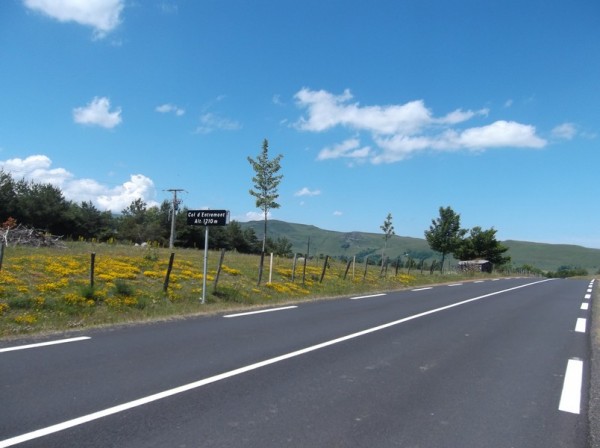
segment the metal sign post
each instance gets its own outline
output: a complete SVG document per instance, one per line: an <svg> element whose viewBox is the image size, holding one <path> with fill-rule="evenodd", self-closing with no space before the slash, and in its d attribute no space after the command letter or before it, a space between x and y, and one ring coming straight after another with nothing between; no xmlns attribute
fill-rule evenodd
<svg viewBox="0 0 600 448"><path fill-rule="evenodd" d="M203 282L202 295L201 304L205 304L206 282L207 272L208 250L209 227L210 226L206 226L205 229L205 242L204 255L203 278Z"/></svg>
<svg viewBox="0 0 600 448"><path fill-rule="evenodd" d="M208 252L209 226L226 226L229 220L229 211L225 210L188 210L187 217L187 224L197 226L205 226L205 242L204 253L203 282L201 302L204 305L206 298L206 280L207 276Z"/></svg>

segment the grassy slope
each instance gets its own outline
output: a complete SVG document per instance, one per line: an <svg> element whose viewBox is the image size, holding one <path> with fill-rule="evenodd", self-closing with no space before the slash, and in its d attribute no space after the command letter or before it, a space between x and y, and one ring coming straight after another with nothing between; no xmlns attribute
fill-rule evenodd
<svg viewBox="0 0 600 448"><path fill-rule="evenodd" d="M600 270L600 250L587 248L580 246L570 245L547 244L507 240L502 243L510 248L509 253L518 266L527 263L545 270L556 270L561 266L565 265L586 268L592 275Z"/></svg>
<svg viewBox="0 0 600 448"><path fill-rule="evenodd" d="M289 223L272 219L268 224L269 236L274 239L280 236L287 238L293 244L293 250L302 253L306 253L308 238L310 237L311 254L321 254L333 256L345 255L352 256L369 249L376 249L379 254L384 244L383 234L356 232L339 232L320 229L311 225ZM563 265L567 265L586 268L591 273L596 273L600 268L600 249L593 249L572 245L560 245L515 241L510 240L502 242L510 249L508 253L512 258L513 263L517 266L529 264L544 270L556 270ZM415 258L426 257L439 259L439 254L433 253L424 239L395 236L388 243L387 255L391 257L401 256L408 252ZM244 227L252 227L259 238L263 237L263 221L253 221L240 224Z"/></svg>
<svg viewBox="0 0 600 448"><path fill-rule="evenodd" d="M384 244L383 234L357 232L340 232L325 230L309 225L290 223L271 219L268 223L269 238L275 239L281 236L286 238L292 243L294 252L305 253L307 249L307 242L310 237L310 251L311 255L320 254L334 256L344 255L353 256L363 251L373 249L380 254ZM386 254L391 257L402 256L406 253L411 253L415 259L421 256L435 257L436 255L429 247L424 239L396 236L388 240ZM250 221L252 222L240 223L244 227L250 227L254 229L258 238L262 238L264 222L260 221Z"/></svg>

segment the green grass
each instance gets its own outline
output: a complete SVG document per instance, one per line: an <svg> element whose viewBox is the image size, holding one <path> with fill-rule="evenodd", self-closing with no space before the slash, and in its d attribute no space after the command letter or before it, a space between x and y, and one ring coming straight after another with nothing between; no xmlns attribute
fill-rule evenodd
<svg viewBox="0 0 600 448"><path fill-rule="evenodd" d="M200 314L219 313L261 306L270 306L293 302L385 291L463 279L455 274L441 275L402 270L396 276L393 267L382 277L380 267L369 266L366 275L364 264L351 267L345 280L346 263L330 259L322 281L324 259L308 260L306 272L299 263L292 282L293 259L274 258L272 272L269 268L270 258L266 257L262 283L257 285L260 256L226 252L216 290L215 281L220 253L209 251L206 284L206 304L201 304L203 277L203 251L188 249L177 249L167 291L163 289L171 251L167 249L84 243L69 243L66 249L44 248L6 247L0 278L0 338L78 328L172 318ZM91 263L93 252L95 261L92 286ZM487 276L479 274L466 276L478 278Z"/></svg>

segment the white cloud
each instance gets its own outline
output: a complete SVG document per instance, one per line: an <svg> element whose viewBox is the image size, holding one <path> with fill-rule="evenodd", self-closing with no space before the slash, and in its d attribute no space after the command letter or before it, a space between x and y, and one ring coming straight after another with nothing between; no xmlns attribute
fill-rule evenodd
<svg viewBox="0 0 600 448"><path fill-rule="evenodd" d="M489 113L489 109L485 108L478 111L463 111L462 109L458 109L448 114L444 118L433 120L436 122L443 124L456 124L461 123L467 121L477 115L483 116L487 116Z"/></svg>
<svg viewBox="0 0 600 448"><path fill-rule="evenodd" d="M301 118L297 124L300 129L319 132L340 125L359 130L365 130L378 133L415 132L432 121L430 112L421 100L409 102L403 105L361 107L358 103L347 104L353 96L347 88L342 95L337 96L325 91L312 91L304 88L295 95L299 106L308 109L308 118Z"/></svg>
<svg viewBox="0 0 600 448"><path fill-rule="evenodd" d="M314 132L323 132L337 127L348 128L353 132L368 132L377 147L366 146L360 147L360 139L356 136L348 139L339 144L323 148L317 156L318 160L349 158L358 161L370 161L374 163L391 163L403 160L414 154L425 151L454 151L459 150L482 151L492 148L508 147L531 148L542 148L548 143L537 135L534 126L503 120L498 120L490 124L481 126L465 127L464 123L477 117L482 118L489 116L489 109L471 110L457 109L441 117L435 117L422 100L418 100L399 105L371 106L362 106L355 102L350 102L353 97L349 90L345 90L341 95L335 95L324 90L314 91L304 88L295 94L298 107L306 110L306 115L301 117L295 124L297 129ZM563 128L563 135L568 135L568 128Z"/></svg>
<svg viewBox="0 0 600 448"><path fill-rule="evenodd" d="M113 30L120 24L121 20L120 16L124 6L124 0L23 0L25 6L30 9L44 14L61 22L75 22L81 25L93 27L95 36L100 39Z"/></svg>
<svg viewBox="0 0 600 448"><path fill-rule="evenodd" d="M249 211L251 212L247 212L241 221L260 221L264 220L264 212ZM267 219L271 219L271 212L267 212Z"/></svg>
<svg viewBox="0 0 600 448"><path fill-rule="evenodd" d="M108 129L113 128L122 122L121 114L121 110L120 108L110 113L110 100L105 97L95 97L86 107L78 107L73 110L73 117L75 122L80 124L101 126Z"/></svg>
<svg viewBox="0 0 600 448"><path fill-rule="evenodd" d="M335 216L342 216L343 214L343 212L339 211L334 211L333 214Z"/></svg>
<svg viewBox="0 0 600 448"><path fill-rule="evenodd" d="M459 147L475 149L482 149L496 147L540 148L546 146L546 141L536 135L536 131L535 127L518 123L517 122L500 120L486 126L467 129L460 134L458 141Z"/></svg>
<svg viewBox="0 0 600 448"><path fill-rule="evenodd" d="M392 137L385 138L375 137L375 141L382 151L371 158L371 161L376 164L383 163L391 163L401 161L407 158L412 154L419 151L425 150L434 146L434 141L427 137L413 137L399 134Z"/></svg>
<svg viewBox="0 0 600 448"><path fill-rule="evenodd" d="M281 106L282 105L284 105L284 103L281 98L281 95L277 94L274 94L272 98L272 100L273 104Z"/></svg>
<svg viewBox="0 0 600 448"><path fill-rule="evenodd" d="M185 110L184 109L172 104L171 104L166 103L156 107L155 110L160 113L173 113L178 116L181 116L185 114Z"/></svg>
<svg viewBox="0 0 600 448"><path fill-rule="evenodd" d="M322 149L317 156L317 160L322 160L342 158L363 159L369 156L371 151L370 147L360 147L360 141L356 138L351 138L339 144Z"/></svg>
<svg viewBox="0 0 600 448"><path fill-rule="evenodd" d="M130 176L130 180L119 186L113 188L101 195L97 197L97 202L101 209L120 211L126 208L135 200L141 198L146 202L148 206L159 205L154 201L144 199L151 197L155 197L155 190L153 181L149 178L140 174L135 174Z"/></svg>
<svg viewBox="0 0 600 448"><path fill-rule="evenodd" d="M227 118L216 115L212 113L205 113L200 118L200 125L196 129L196 133L207 134L217 130L229 131L233 131L241 129L241 125L239 122L231 120Z"/></svg>
<svg viewBox="0 0 600 448"><path fill-rule="evenodd" d="M303 187L303 188L295 193L294 192L294 196L317 196L321 194L321 190L311 190L307 187Z"/></svg>
<svg viewBox="0 0 600 448"><path fill-rule="evenodd" d="M532 148L541 148L546 145L546 141L537 136L534 126L525 125L514 122L496 121L490 125L479 127L469 128L461 132L449 130L439 135L430 137L426 136L414 136L397 135L387 138L375 137L376 142L383 151L371 158L372 163L391 163L404 160L414 153L425 150L452 151L462 150L481 151L491 148L509 147Z"/></svg>
<svg viewBox="0 0 600 448"><path fill-rule="evenodd" d="M162 2L159 6L160 10L164 13L169 14L174 14L178 13L178 6L176 3L168 2Z"/></svg>
<svg viewBox="0 0 600 448"><path fill-rule="evenodd" d="M13 178L18 180L22 179L42 184L50 184L60 189L66 199L77 203L90 201L102 211L109 210L113 212L120 212L127 207L136 199L142 199L149 207L160 205L154 199L156 195L153 181L149 178L140 174L131 175L129 180L116 187L110 187L102 184L92 179L78 178L64 168L52 168L52 160L44 155L33 155L23 159L19 158L10 159L5 161L0 161L0 169L10 174Z"/></svg>
<svg viewBox="0 0 600 448"><path fill-rule="evenodd" d="M556 138L570 140L574 138L577 133L576 126L572 123L564 123L557 126L552 130L552 136Z"/></svg>

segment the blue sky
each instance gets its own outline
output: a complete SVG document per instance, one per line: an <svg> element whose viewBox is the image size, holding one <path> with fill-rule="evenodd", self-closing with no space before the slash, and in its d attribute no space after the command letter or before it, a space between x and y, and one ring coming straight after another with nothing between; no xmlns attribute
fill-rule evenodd
<svg viewBox="0 0 600 448"><path fill-rule="evenodd" d="M68 200L93 202L99 209L118 212L140 197L150 206L172 198L167 189L184 189L180 197L188 208L230 209L232 219L246 221L259 216L250 190L254 173L246 158L259 156L263 139L268 138L271 155L283 154L278 208L269 217L339 231L381 232L380 227L390 212L397 235L421 238L442 205L451 207L460 214L462 227L497 228L497 238L600 247L600 222L597 204L600 126L600 4L595 0L380 0L371 2L351 0L3 0L0 7L0 168L12 175L59 186Z"/></svg>

